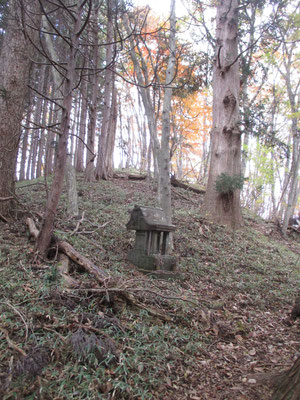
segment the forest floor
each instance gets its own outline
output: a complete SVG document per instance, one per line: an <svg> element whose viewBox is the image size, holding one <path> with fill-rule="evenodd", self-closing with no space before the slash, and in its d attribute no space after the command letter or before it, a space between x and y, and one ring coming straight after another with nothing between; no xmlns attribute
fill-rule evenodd
<svg viewBox="0 0 300 400"><path fill-rule="evenodd" d="M118 279L119 285L129 289L139 302L135 305L122 300L117 291L98 291L95 279L73 264L71 275L81 286L66 290L57 269L57 260L42 263L34 254L34 241L29 238L24 216L43 212L46 195L42 180L33 185L23 182L17 185L19 218L9 223L0 222L0 399L74 399L253 400L271 399L273 388L260 382L259 375L285 369L292 365L299 351L300 338L299 321L292 324L288 322L293 303L300 286L300 235L292 231L286 241L281 236L276 226L244 210L244 228L234 232L208 222L200 212L201 195L176 188L172 190L173 195L174 223L177 227L174 237L174 253L178 259L180 279L162 280L143 275L125 260L134 243L134 232L125 230L130 211L135 204L154 206L156 197L154 187L145 181L132 181L120 179L87 184L78 176L80 216L75 220L65 214L65 192L62 198L55 229L56 235L72 244L74 248Z"/></svg>

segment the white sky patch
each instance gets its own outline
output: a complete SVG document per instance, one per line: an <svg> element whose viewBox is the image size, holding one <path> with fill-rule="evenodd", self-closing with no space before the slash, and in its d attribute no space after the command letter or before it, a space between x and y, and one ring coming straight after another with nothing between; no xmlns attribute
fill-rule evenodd
<svg viewBox="0 0 300 400"><path fill-rule="evenodd" d="M154 12L155 14L160 15L167 17L169 16L170 10L170 0L133 0L133 3L138 6L144 6L149 5ZM187 14L186 8L182 4L181 0L176 0L176 16L179 17L183 16L183 15Z"/></svg>

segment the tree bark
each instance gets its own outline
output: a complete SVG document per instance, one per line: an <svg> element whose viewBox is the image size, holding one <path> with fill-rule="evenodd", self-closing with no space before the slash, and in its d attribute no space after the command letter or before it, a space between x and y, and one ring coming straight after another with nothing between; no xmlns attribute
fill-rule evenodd
<svg viewBox="0 0 300 400"><path fill-rule="evenodd" d="M233 228L237 228L242 224L242 220L240 204L240 191L237 189L228 194L218 193L215 186L217 177L224 173L230 176L239 176L241 173L241 136L239 126L239 91L240 87L238 55L237 37L238 33L238 0L219 0L217 10L217 16L216 51L213 80L213 126L211 134L211 156L208 183L204 201L204 210L209 218L215 222L225 224Z"/></svg>
<svg viewBox="0 0 300 400"><path fill-rule="evenodd" d="M110 120L110 127L109 131L107 147L106 162L107 173L108 177L113 177L114 161L114 152L115 142L117 123L118 112L117 95L117 89L114 80L113 84L112 97L112 102Z"/></svg>
<svg viewBox="0 0 300 400"><path fill-rule="evenodd" d="M175 4L175 0L171 0L170 13L170 23L169 46L169 56L166 74L163 104L162 117L162 131L161 146L158 159L159 163L159 186L158 199L160 207L163 209L167 219L168 224L172 223L171 189L170 178L170 115L171 109L172 85L175 75L175 66L176 60L175 56L176 46L176 25Z"/></svg>
<svg viewBox="0 0 300 400"><path fill-rule="evenodd" d="M20 171L19 180L25 180L25 168L27 159L28 141L28 137L30 126L30 122L32 113L33 105L30 99L30 104L28 109L27 112L27 118L26 125L23 132L22 145L21 154Z"/></svg>
<svg viewBox="0 0 300 400"><path fill-rule="evenodd" d="M23 10L17 0L11 0L9 5L10 13L10 18L7 23L5 36L2 44L0 56L0 63L1 67L0 72L0 167L1 171L0 178L0 197L9 198L9 200L0 202L0 214L3 216L9 216L13 206L13 197L15 193L15 177L16 159L21 131L21 123L24 111L26 98L28 91L27 86L31 61L29 47L23 32L22 21L22 15ZM22 3L27 9L23 16L23 21L26 21L31 7L36 6L35 2L27 0ZM36 18L33 18L32 24L35 24Z"/></svg>
<svg viewBox="0 0 300 400"><path fill-rule="evenodd" d="M73 29L70 33L69 51L66 69L66 76L64 84L62 110L60 128L60 135L57 147L57 153L55 169L52 186L48 197L44 216L41 229L37 241L36 247L40 254L44 257L47 255L47 251L50 244L53 231L53 227L63 183L67 156L67 146L70 127L72 104L73 92L75 80L76 66L76 59L81 31L81 18L83 11L84 1L78 1L76 14L72 14L75 18Z"/></svg>
<svg viewBox="0 0 300 400"><path fill-rule="evenodd" d="M113 4L112 0L107 0L107 35L106 39L107 43L106 48L106 66L105 73L104 96L101 130L98 149L98 156L96 168L96 179L107 179L107 170L105 162L106 160L107 144L109 131L109 127L111 104L112 90L113 68L113 50L114 46L113 41L114 41L113 20L112 8Z"/></svg>
<svg viewBox="0 0 300 400"><path fill-rule="evenodd" d="M81 107L80 112L79 133L79 137L77 140L76 152L75 163L75 167L77 172L84 172L84 143L86 136L86 125L87 115L88 103L87 96L88 81L85 76L82 81L81 88L80 87L81 95Z"/></svg>
<svg viewBox="0 0 300 400"><path fill-rule="evenodd" d="M94 68L91 79L91 100L89 106L89 114L88 135L87 144L88 142L87 156L87 160L85 174L85 181L90 182L95 181L95 164L94 166L95 155L94 153L95 149L96 127L98 108L98 101L97 97L99 92L99 75L97 71L99 62L98 34L98 24L97 26L98 12L99 8L96 8L95 12L91 20L92 30L93 52L93 62Z"/></svg>
<svg viewBox="0 0 300 400"><path fill-rule="evenodd" d="M290 369L279 376L276 380L277 387L272 396L272 400L298 400L300 396L300 357L298 357L294 364Z"/></svg>
<svg viewBox="0 0 300 400"><path fill-rule="evenodd" d="M72 217L75 217L79 215L78 203L77 184L76 177L76 173L75 169L72 164L72 155L68 153L67 158L66 166L66 170L65 177L66 175L67 197L68 201L67 208L67 214Z"/></svg>

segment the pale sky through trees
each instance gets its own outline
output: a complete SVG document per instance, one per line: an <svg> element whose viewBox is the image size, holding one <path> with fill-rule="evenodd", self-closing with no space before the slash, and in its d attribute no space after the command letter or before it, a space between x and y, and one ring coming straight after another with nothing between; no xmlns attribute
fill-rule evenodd
<svg viewBox="0 0 300 400"><path fill-rule="evenodd" d="M170 11L170 0L133 0L134 4L138 6L144 6L149 5L154 12L159 15L161 15L168 16L168 15ZM181 16L186 13L186 9L183 4L181 0L176 0L176 14L177 16Z"/></svg>

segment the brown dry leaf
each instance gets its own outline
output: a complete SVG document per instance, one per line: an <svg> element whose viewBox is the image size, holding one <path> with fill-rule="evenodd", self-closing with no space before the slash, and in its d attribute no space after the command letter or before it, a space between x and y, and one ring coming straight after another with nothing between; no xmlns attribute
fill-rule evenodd
<svg viewBox="0 0 300 400"><path fill-rule="evenodd" d="M239 342L242 343L244 340L242 336L240 335L235 335L235 339Z"/></svg>
<svg viewBox="0 0 300 400"><path fill-rule="evenodd" d="M249 352L249 355L253 356L256 355L256 351L254 347L253 350L252 348Z"/></svg>
<svg viewBox="0 0 300 400"><path fill-rule="evenodd" d="M170 387L172 387L172 383L169 377L167 375L166 380L166 384Z"/></svg>

